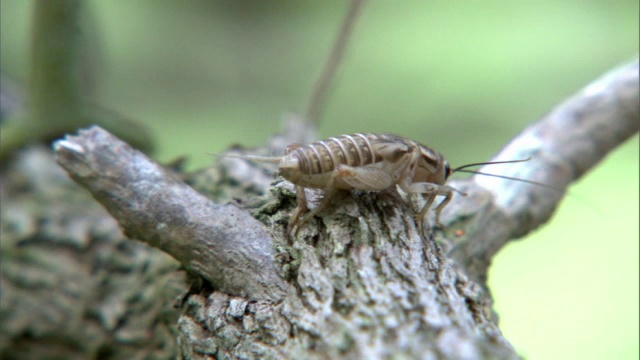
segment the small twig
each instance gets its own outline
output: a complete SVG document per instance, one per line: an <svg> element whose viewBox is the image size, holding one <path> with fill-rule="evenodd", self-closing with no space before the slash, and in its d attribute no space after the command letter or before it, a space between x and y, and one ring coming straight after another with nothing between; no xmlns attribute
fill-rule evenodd
<svg viewBox="0 0 640 360"><path fill-rule="evenodd" d="M553 185L556 190L492 177L476 176L470 186L475 186L474 190L464 190L473 193L489 193L493 197L491 209L480 212L482 217L474 233L467 234L467 240L456 247L455 257L474 273L484 275L493 255L511 239L522 237L544 223L551 217L563 196L563 192L571 184L592 168L612 150L637 133L640 128L640 102L638 65L637 61L613 71L592 83L560 105L538 122L526 129L509 143L492 161L501 161L511 159L533 158L528 162L501 168L493 167L481 171ZM468 197L459 201L454 207L470 206L469 201L478 201Z"/></svg>
<svg viewBox="0 0 640 360"><path fill-rule="evenodd" d="M305 113L305 118L312 123L317 124L326 101L327 93L342 61L357 18L364 7L366 0L352 0L348 11L343 21L341 28L338 33L330 54L321 73L314 86L313 92L309 98Z"/></svg>
<svg viewBox="0 0 640 360"><path fill-rule="evenodd" d="M231 204L219 205L213 203L144 155L101 128L93 127L87 130L80 131L78 136L68 136L54 144L57 162L64 167L74 180L88 189L92 194L118 221L128 237L141 240L172 255L190 271L203 277L221 291L246 298L277 301L285 295L285 283L275 270L272 239L262 224L243 211Z"/></svg>

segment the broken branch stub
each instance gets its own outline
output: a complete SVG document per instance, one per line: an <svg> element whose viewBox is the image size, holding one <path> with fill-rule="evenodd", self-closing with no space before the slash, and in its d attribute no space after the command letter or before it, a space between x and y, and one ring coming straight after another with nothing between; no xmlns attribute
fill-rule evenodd
<svg viewBox="0 0 640 360"><path fill-rule="evenodd" d="M103 129L95 126L85 130L81 130L77 136L68 136L54 144L57 161L75 181L85 187L116 219L128 237L143 241L166 252L182 263L185 268L209 281L220 291L250 299L278 301L284 297L286 284L277 272L274 262L272 239L262 224L245 212L231 204L215 204L143 154Z"/></svg>

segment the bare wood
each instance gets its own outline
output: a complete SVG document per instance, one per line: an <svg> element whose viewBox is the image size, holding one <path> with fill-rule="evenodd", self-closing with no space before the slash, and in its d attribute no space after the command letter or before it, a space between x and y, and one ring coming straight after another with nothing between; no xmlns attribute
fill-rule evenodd
<svg viewBox="0 0 640 360"><path fill-rule="evenodd" d="M187 269L211 282L220 291L248 298L276 301L282 298L285 292L285 284L275 269L273 261L273 247L271 238L262 225L248 214L231 204L219 205L213 203L142 154L99 127L94 127L80 132L78 136L69 136L55 143L56 159L76 181L86 187L92 194L119 222L127 236L144 241L170 254L182 263Z"/></svg>
<svg viewBox="0 0 640 360"><path fill-rule="evenodd" d="M538 122L526 129L509 143L492 161L532 158L529 162L501 167L497 166L486 167L480 171L549 184L558 189L554 191L543 187L507 180L478 175L474 177L472 183L459 182L457 186L473 196L459 199L448 210L449 215L466 216L475 208L473 223L483 226L466 226L470 231L463 240L457 242L453 255L460 262L465 265L475 279L484 279L492 257L510 240L524 236L550 219L569 185L577 180L606 156L613 149L639 132L640 124L639 65L636 61L610 72L592 83L556 108Z"/></svg>

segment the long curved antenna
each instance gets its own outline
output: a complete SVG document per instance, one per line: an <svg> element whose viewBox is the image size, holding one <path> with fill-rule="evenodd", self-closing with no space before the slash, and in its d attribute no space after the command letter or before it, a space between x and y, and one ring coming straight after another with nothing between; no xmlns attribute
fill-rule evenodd
<svg viewBox="0 0 640 360"><path fill-rule="evenodd" d="M460 172L469 172L467 171L460 171L462 170L470 167L486 165L501 164L517 163L521 162L525 162L531 160L531 158L526 158L528 159L513 160L505 161L487 162L473 163L464 165L456 168L451 171L451 173Z"/></svg>
<svg viewBox="0 0 640 360"><path fill-rule="evenodd" d="M469 170L461 170L459 169L456 171L461 172L475 174L493 177L510 180L526 183L539 186L560 192L564 192L564 190L560 188L547 184L539 182L528 180L512 177L501 175L491 174L477 171ZM515 162L521 162L525 160L512 161ZM502 161L498 163L503 163ZM488 164L493 164L492 162Z"/></svg>

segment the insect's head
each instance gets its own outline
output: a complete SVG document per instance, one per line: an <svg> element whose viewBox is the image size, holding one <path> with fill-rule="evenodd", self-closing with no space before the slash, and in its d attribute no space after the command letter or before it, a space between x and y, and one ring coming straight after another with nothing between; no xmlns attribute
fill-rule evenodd
<svg viewBox="0 0 640 360"><path fill-rule="evenodd" d="M445 160L444 163L444 177L446 181L452 173L450 165L448 162L448 161Z"/></svg>
<svg viewBox="0 0 640 360"><path fill-rule="evenodd" d="M444 184L451 173L451 170L449 164L441 154L424 145L418 144L417 145L420 151L420 156L417 163L417 167L414 174L413 179L414 182L427 182L442 185Z"/></svg>

